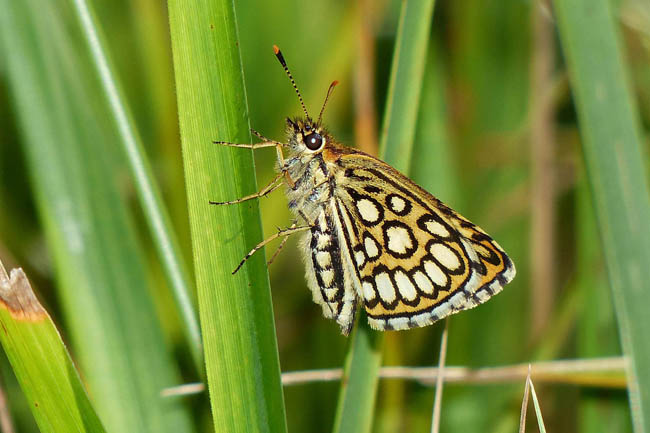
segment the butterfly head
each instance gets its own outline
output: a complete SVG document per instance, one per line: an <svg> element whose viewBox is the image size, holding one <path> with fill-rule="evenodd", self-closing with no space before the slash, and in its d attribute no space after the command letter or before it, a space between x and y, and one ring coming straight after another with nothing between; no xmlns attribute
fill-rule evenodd
<svg viewBox="0 0 650 433"><path fill-rule="evenodd" d="M332 140L329 134L322 125L313 121L309 118L299 118L295 119L287 118L287 134L290 147L298 153L317 153L322 151Z"/></svg>

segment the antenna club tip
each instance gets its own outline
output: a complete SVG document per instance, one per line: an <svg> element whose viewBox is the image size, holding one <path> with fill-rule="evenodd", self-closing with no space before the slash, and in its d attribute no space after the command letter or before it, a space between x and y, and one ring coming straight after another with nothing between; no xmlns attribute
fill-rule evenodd
<svg viewBox="0 0 650 433"><path fill-rule="evenodd" d="M280 51L279 47L277 45L273 45L273 49L275 54L277 55Z"/></svg>
<svg viewBox="0 0 650 433"><path fill-rule="evenodd" d="M331 84L332 87L338 85L339 83L339 81L338 80L334 80Z"/></svg>

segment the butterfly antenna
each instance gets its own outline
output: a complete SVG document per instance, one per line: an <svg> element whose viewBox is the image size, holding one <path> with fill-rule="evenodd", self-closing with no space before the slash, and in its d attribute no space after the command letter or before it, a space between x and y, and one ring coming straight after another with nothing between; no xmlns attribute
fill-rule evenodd
<svg viewBox="0 0 650 433"><path fill-rule="evenodd" d="M331 94L334 88L339 82L335 79L329 86L325 100L320 111L318 119L317 124L320 124L324 110Z"/></svg>
<svg viewBox="0 0 650 433"><path fill-rule="evenodd" d="M306 117L309 118L309 115L306 108L301 94L290 71L282 54L279 48L275 44L273 47L276 56L283 67L291 82L298 96L301 105Z"/></svg>

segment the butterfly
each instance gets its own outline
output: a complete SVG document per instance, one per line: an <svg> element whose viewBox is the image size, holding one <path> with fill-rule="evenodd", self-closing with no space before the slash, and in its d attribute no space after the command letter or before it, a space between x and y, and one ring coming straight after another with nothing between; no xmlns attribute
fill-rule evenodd
<svg viewBox="0 0 650 433"><path fill-rule="evenodd" d="M322 125L322 115L336 82L331 84L316 122L309 116L299 90L280 50L274 45L274 52L289 78L299 98L305 118L286 119L287 143L271 140L252 130L263 141L253 144L238 144L220 141L214 143L231 146L256 149L266 147L276 147L278 175L260 192L236 200L211 204L234 204L264 196L285 184L289 207L295 217L293 224L262 242L247 254L233 273L237 271L250 256L274 239L283 238L275 257L291 234L302 233L300 246L306 269L306 278L315 302L320 305L324 316L336 321L344 335L350 335L359 303L365 308L370 326L377 330L400 330L429 325L451 314L477 306L502 290L516 275L514 263L494 240L482 230L386 163L361 151L341 145ZM289 150L288 158L284 157L283 149Z"/></svg>

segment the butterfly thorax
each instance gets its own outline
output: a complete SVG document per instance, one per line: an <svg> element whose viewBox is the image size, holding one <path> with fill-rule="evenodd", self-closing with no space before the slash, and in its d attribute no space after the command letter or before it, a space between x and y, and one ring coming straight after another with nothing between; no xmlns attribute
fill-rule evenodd
<svg viewBox="0 0 650 433"><path fill-rule="evenodd" d="M287 129L289 154L282 168L288 175L286 194L289 201L289 207L300 223L312 227L304 235L300 244L307 272L306 276L315 301L322 306L324 315L337 321L346 335L350 332L356 310L357 300L361 295L360 285L354 286L351 276L351 256L344 252L348 247L341 234L341 226L333 205L340 190L340 185L344 171L339 165L340 156L349 150L339 144L320 125L312 123L309 119L295 121L287 119Z"/></svg>
<svg viewBox="0 0 650 433"><path fill-rule="evenodd" d="M284 163L284 167L290 179L287 183L287 197L289 201L289 207L296 217L308 224L312 224L317 218L322 209L334 195L337 179L336 172L335 155L341 152L342 147L321 125L315 124L308 119L287 120L287 133L289 154Z"/></svg>

